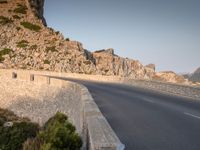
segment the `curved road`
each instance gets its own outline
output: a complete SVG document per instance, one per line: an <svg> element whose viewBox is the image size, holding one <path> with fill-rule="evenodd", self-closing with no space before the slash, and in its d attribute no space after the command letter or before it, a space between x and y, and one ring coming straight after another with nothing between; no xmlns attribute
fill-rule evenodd
<svg viewBox="0 0 200 150"><path fill-rule="evenodd" d="M101 111L108 121L113 129L116 133L120 139L122 143L126 145L126 150L200 150L200 101L196 101L194 100L181 97L164 94L146 89L138 88L120 84L106 83L100 83L88 81L70 79L66 79L80 83L84 85L88 88Z"/></svg>

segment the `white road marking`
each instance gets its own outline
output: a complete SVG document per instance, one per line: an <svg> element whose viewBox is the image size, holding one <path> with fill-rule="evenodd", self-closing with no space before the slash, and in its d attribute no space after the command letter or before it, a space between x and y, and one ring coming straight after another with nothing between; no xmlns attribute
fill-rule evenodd
<svg viewBox="0 0 200 150"><path fill-rule="evenodd" d="M142 98L144 101L152 103L156 103L154 101L147 98Z"/></svg>
<svg viewBox="0 0 200 150"><path fill-rule="evenodd" d="M200 119L200 117L186 112L184 112L185 115L192 116L192 117Z"/></svg>

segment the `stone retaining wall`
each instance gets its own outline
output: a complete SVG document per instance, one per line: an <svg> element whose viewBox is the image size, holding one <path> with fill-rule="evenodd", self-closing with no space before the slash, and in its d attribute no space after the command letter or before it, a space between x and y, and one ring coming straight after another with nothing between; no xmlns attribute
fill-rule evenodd
<svg viewBox="0 0 200 150"><path fill-rule="evenodd" d="M69 116L69 118L76 127L78 132L82 136L84 143L83 149L96 150L124 150L124 145L120 141L104 117L88 91L87 88L82 85L58 79L51 78L43 75L48 75L45 73L41 72L13 70L0 70L0 85L1 83L0 92L0 101L1 107L10 109L15 112L18 116L28 117L34 121L43 124L50 117L54 115L57 111L61 111Z"/></svg>
<svg viewBox="0 0 200 150"><path fill-rule="evenodd" d="M186 97L198 100L200 100L200 87L189 86L185 85L174 84L170 83L166 83L154 81L137 80L132 80L128 79L130 80L124 80L124 83L134 86L139 87L147 88L155 90L162 92L168 93L172 94Z"/></svg>

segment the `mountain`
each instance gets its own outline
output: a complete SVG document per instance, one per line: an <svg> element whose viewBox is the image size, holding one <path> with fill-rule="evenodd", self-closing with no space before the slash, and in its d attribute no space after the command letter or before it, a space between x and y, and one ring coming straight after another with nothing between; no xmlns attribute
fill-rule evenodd
<svg viewBox="0 0 200 150"><path fill-rule="evenodd" d="M115 54L113 49L108 49L98 50L94 52L84 49L82 44L77 41L72 41L68 38L65 39L61 33L53 29L46 26L46 22L43 16L43 10L44 0L0 0L0 63L0 68L9 68L33 70L44 70L75 73L77 73L107 75L112 75L137 79L153 79L156 74L154 64L143 66L139 61L118 56ZM164 78L160 78L161 81Z"/></svg>
<svg viewBox="0 0 200 150"><path fill-rule="evenodd" d="M104 50L97 52L92 53L89 51L84 49L81 43L76 41L71 41L67 38L65 40L62 34L50 28L46 27L46 22L43 16L43 10L44 0L1 0L0 3L0 27L1 25L0 32L1 39L0 44L0 63L1 61L0 68L8 68L41 70L60 71L67 72L80 73L93 74L112 75L136 78L145 78L150 79L155 71L145 67L138 61L133 60L120 57L114 54L114 49L112 53L106 53L110 50Z"/></svg>
<svg viewBox="0 0 200 150"><path fill-rule="evenodd" d="M196 71L189 76L189 80L195 82L200 82L200 66Z"/></svg>

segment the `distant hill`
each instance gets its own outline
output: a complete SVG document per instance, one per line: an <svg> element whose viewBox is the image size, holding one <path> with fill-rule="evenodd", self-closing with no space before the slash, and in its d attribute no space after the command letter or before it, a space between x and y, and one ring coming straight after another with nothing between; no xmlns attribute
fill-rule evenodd
<svg viewBox="0 0 200 150"><path fill-rule="evenodd" d="M200 66L196 71L189 76L189 80L195 82L200 82Z"/></svg>

